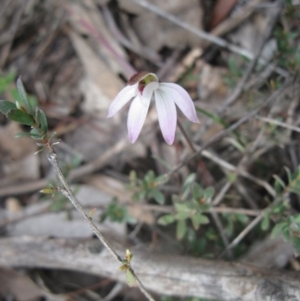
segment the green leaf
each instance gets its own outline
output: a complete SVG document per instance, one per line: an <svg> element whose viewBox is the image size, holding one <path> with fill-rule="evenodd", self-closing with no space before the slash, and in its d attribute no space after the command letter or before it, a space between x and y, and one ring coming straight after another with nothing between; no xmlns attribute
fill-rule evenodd
<svg viewBox="0 0 300 301"><path fill-rule="evenodd" d="M268 230L270 225L270 218L268 213L267 212L264 216L264 217L261 223L261 229L264 231Z"/></svg>
<svg viewBox="0 0 300 301"><path fill-rule="evenodd" d="M146 174L144 178L144 180L147 182L145 183L149 185L148 186L152 184L153 183L155 179L155 175L153 171L151 170L149 170Z"/></svg>
<svg viewBox="0 0 300 301"><path fill-rule="evenodd" d="M242 153L246 152L245 151L245 148L237 139L231 138L230 137L225 140L234 146L234 147Z"/></svg>
<svg viewBox="0 0 300 301"><path fill-rule="evenodd" d="M157 177L156 176L155 183L158 184L164 184L168 182L169 180L169 178L165 175L161 175Z"/></svg>
<svg viewBox="0 0 300 301"><path fill-rule="evenodd" d="M30 135L33 139L37 140L41 140L42 138L40 132L36 129L35 128L30 131Z"/></svg>
<svg viewBox="0 0 300 301"><path fill-rule="evenodd" d="M146 198L147 193L146 192L145 190L142 190L137 192L133 195L134 202L135 201L145 200Z"/></svg>
<svg viewBox="0 0 300 301"><path fill-rule="evenodd" d="M278 193L283 189L285 189L286 185L280 177L276 175L273 175L274 179L275 179L275 183L274 186L277 193Z"/></svg>
<svg viewBox="0 0 300 301"><path fill-rule="evenodd" d="M187 230L186 221L184 220L180 220L177 222L176 235L177 239L180 240L183 238Z"/></svg>
<svg viewBox="0 0 300 301"><path fill-rule="evenodd" d="M7 114L7 118L11 120L16 121L23 124L31 126L33 126L35 123L31 116L29 115L25 112L21 110L17 109L11 109Z"/></svg>
<svg viewBox="0 0 300 301"><path fill-rule="evenodd" d="M227 175L228 179L231 183L235 183L237 179L237 175L235 173L231 172L230 171Z"/></svg>
<svg viewBox="0 0 300 301"><path fill-rule="evenodd" d="M190 194L191 190L196 179L196 174L190 174L184 182L182 189L182 199L185 200L187 199Z"/></svg>
<svg viewBox="0 0 300 301"><path fill-rule="evenodd" d="M129 174L129 181L132 188L136 187L137 183L137 175L135 170L131 170Z"/></svg>
<svg viewBox="0 0 300 301"><path fill-rule="evenodd" d="M50 194L54 195L58 190L57 188L53 187L49 187L45 188L39 191L41 193L46 194Z"/></svg>
<svg viewBox="0 0 300 301"><path fill-rule="evenodd" d="M183 184L183 191L185 191L191 184L195 182L196 178L196 174L194 173L193 173L189 175L185 180Z"/></svg>
<svg viewBox="0 0 300 301"><path fill-rule="evenodd" d="M291 239L291 232L289 226L289 225L287 222L286 225L285 224L282 228L282 234L285 240L287 241Z"/></svg>
<svg viewBox="0 0 300 301"><path fill-rule="evenodd" d="M191 216L191 220L194 228L196 230L198 230L201 224L207 224L209 223L209 219L205 215L201 214L198 214Z"/></svg>
<svg viewBox="0 0 300 301"><path fill-rule="evenodd" d="M281 216L284 212L286 208L287 207L284 207L282 202L278 204L273 207L272 212L276 214L281 214Z"/></svg>
<svg viewBox="0 0 300 301"><path fill-rule="evenodd" d="M292 217L292 221L298 225L299 223L300 225L300 214L296 215Z"/></svg>
<svg viewBox="0 0 300 301"><path fill-rule="evenodd" d="M176 220L185 220L191 215L186 211L180 211L176 213L174 217L175 217Z"/></svg>
<svg viewBox="0 0 300 301"><path fill-rule="evenodd" d="M281 235L283 231L283 229L289 224L285 221L283 222L279 222L281 223L276 224L272 231L271 236L273 238L275 238Z"/></svg>
<svg viewBox="0 0 300 301"><path fill-rule="evenodd" d="M136 282L136 280L134 276L130 270L128 269L127 268L126 275L126 281L127 283L130 287L135 286Z"/></svg>
<svg viewBox="0 0 300 301"><path fill-rule="evenodd" d="M137 192L132 195L132 200L133 202L137 202L141 200L140 196L140 192Z"/></svg>
<svg viewBox="0 0 300 301"><path fill-rule="evenodd" d="M47 119L45 114L42 110L38 109L36 111L36 117L37 121L40 125L41 129L43 132L43 133L47 133L48 129Z"/></svg>
<svg viewBox="0 0 300 301"><path fill-rule="evenodd" d="M10 102L11 101L0 100L0 110L3 114L7 115L8 112L13 109L16 109L16 105L14 103Z"/></svg>
<svg viewBox="0 0 300 301"><path fill-rule="evenodd" d="M292 181L292 174L289 168L288 167L284 167L285 170L287 174L288 178L288 183L291 183Z"/></svg>
<svg viewBox="0 0 300 301"><path fill-rule="evenodd" d="M31 133L29 132L20 132L15 135L16 138L27 137L31 137Z"/></svg>
<svg viewBox="0 0 300 301"><path fill-rule="evenodd" d="M193 198L198 201L199 200L203 197L203 190L201 186L199 184L195 183L194 183L192 191Z"/></svg>
<svg viewBox="0 0 300 301"><path fill-rule="evenodd" d="M176 212L175 219L179 220L183 220L187 219L190 215L189 209L186 204L184 204L176 203L175 205L177 213Z"/></svg>
<svg viewBox="0 0 300 301"><path fill-rule="evenodd" d="M222 125L227 128L230 125L224 121L218 116L203 109L197 106L196 105L196 110L200 112L206 116L211 119L215 122Z"/></svg>
<svg viewBox="0 0 300 301"><path fill-rule="evenodd" d="M289 187L288 186L288 191L292 193L294 193L298 195L300 194L300 192L298 188L296 187L291 187L293 186Z"/></svg>
<svg viewBox="0 0 300 301"><path fill-rule="evenodd" d="M34 108L37 107L38 103L38 101L36 97L34 96L30 96L32 95L28 96L28 99L30 104L33 109L34 112Z"/></svg>
<svg viewBox="0 0 300 301"><path fill-rule="evenodd" d="M293 236L292 240L294 249L298 256L300 253L300 238L296 236Z"/></svg>
<svg viewBox="0 0 300 301"><path fill-rule="evenodd" d="M25 90L20 76L17 81L17 88L21 98L21 105L23 105L28 112L29 113L33 115L33 113L34 113L31 105L28 99L27 94Z"/></svg>
<svg viewBox="0 0 300 301"><path fill-rule="evenodd" d="M237 220L243 224L245 224L249 221L249 217L247 215L243 214L237 214L235 215Z"/></svg>
<svg viewBox="0 0 300 301"><path fill-rule="evenodd" d="M176 211L181 212L186 212L188 209L185 203L174 203L174 205L176 209Z"/></svg>
<svg viewBox="0 0 300 301"><path fill-rule="evenodd" d="M203 194L203 198L204 196L205 200L210 200L213 196L215 192L214 188L212 187L206 187L208 188L204 189Z"/></svg>
<svg viewBox="0 0 300 301"><path fill-rule="evenodd" d="M158 204L163 205L165 201L165 197L164 197L163 193L162 193L157 189L152 189L150 192L151 197L153 197Z"/></svg>
<svg viewBox="0 0 300 301"><path fill-rule="evenodd" d="M165 226L170 224L174 222L175 220L174 216L170 214L167 214L162 216L157 220L159 221L157 221L159 225L161 225Z"/></svg>

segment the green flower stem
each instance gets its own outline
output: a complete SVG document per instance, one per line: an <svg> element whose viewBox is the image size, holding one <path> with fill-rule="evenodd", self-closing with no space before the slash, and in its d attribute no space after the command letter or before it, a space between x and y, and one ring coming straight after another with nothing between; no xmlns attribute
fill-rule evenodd
<svg viewBox="0 0 300 301"><path fill-rule="evenodd" d="M89 216L85 213L83 208L75 196L65 178L57 161L57 156L55 151L52 145L47 141L46 145L48 152L48 159L54 168L63 187L59 187L58 189L73 205L76 209L83 217L98 238L106 248L119 263L123 266L123 261L121 257L115 252L113 248L110 244L102 234ZM134 277L138 286L140 290L145 296L149 301L155 301L152 296L148 293L146 289L140 280L135 273L131 266L129 266L130 271Z"/></svg>

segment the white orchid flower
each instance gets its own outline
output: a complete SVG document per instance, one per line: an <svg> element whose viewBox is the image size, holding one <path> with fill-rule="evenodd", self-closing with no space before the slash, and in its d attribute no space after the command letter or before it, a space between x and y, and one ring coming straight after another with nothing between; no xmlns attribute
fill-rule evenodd
<svg viewBox="0 0 300 301"><path fill-rule="evenodd" d="M177 84L171 83L160 83L158 77L153 73L143 71L138 73L131 77L127 86L120 91L111 104L109 108L107 118L114 116L121 108L133 98L129 111L127 120L128 134L130 142L134 143L137 139L140 133L146 117L153 94L154 94L160 128L165 141L170 145L174 142L177 120L176 104L185 116L191 121L195 123L199 123L193 102L187 91Z"/></svg>

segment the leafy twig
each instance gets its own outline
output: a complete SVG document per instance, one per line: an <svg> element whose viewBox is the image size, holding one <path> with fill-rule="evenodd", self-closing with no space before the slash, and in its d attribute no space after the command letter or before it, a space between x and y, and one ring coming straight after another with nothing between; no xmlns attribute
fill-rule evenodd
<svg viewBox="0 0 300 301"><path fill-rule="evenodd" d="M85 213L83 208L73 193L62 172L57 161L57 156L53 147L49 141L46 145L49 154L48 159L54 168L63 187L63 188L59 187L58 189L73 205L76 209L82 216L88 224L98 238L115 259L117 261L122 265L124 263L122 258L115 252L113 248L110 244L102 234L94 223L92 219ZM144 286L138 277L135 273L131 266L129 266L130 271L135 279L138 286L140 290L145 296L149 301L154 301L153 297L149 294Z"/></svg>

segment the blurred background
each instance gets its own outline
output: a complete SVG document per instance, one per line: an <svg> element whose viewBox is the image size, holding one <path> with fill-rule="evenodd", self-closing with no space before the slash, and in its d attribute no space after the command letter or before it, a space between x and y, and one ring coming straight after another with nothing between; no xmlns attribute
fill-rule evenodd
<svg viewBox="0 0 300 301"><path fill-rule="evenodd" d="M135 254L156 254L207 259L209 267L217 259L250 263L263 269L280 268L283 274L299 270L300 237L299 198L300 181L299 170L299 15L299 0L274 1L268 0L191 0L187 1L97 0L60 1L56 0L0 0L0 99L14 101L18 99L16 79L21 77L31 102L38 105L47 115L50 130L56 132L58 158L67 178L87 213L96 208L93 219L118 250L133 249ZM102 248L86 223L72 208L67 199L59 194L52 196L39 193L45 187L58 184L45 152L35 153L41 148L30 137L14 138L17 133L29 129L0 115L0 267L0 299L6 301L61 300L145 300L139 289L127 287L125 276L102 253ZM166 145L159 130L155 108L151 108L138 141L133 145L128 142L126 126L128 106L111 119L105 118L110 103L134 73L145 70L156 73L162 82L176 82L188 91L194 102L201 124L192 124L179 112L180 125L190 140L179 129L173 146ZM176 281L164 286L150 279L165 273L172 280L167 260L165 270L159 270L160 263L154 259L144 272L151 270L151 278L141 278L157 300L233 300L228 290L215 291L214 285L198 291L191 289L192 283L183 288L177 287ZM235 292L235 300L248 300L243 293ZM161 182L163 176L168 176L168 182Z"/></svg>

